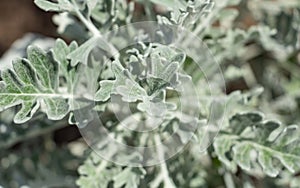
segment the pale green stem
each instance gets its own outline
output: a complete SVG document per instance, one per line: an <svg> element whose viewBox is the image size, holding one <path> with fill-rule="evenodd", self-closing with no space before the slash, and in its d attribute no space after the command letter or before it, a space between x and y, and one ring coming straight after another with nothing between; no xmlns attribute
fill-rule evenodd
<svg viewBox="0 0 300 188"><path fill-rule="evenodd" d="M78 6L76 2L74 1L76 0L71 0L73 5L74 5L74 10L76 15L80 20L88 29L94 36L97 36L102 37L102 35L99 30L95 27L95 25L85 18L80 11Z"/></svg>
<svg viewBox="0 0 300 188"><path fill-rule="evenodd" d="M93 35L93 36L98 37L105 41L106 41L105 39L97 27L95 27L95 25L82 14L75 0L71 0L71 1L74 6L74 10L76 15L79 19ZM111 55L116 56L114 57L119 58L119 54L118 50L111 44L112 43L106 42L108 45L111 51Z"/></svg>
<svg viewBox="0 0 300 188"><path fill-rule="evenodd" d="M164 157L164 149L163 149L160 137L157 133L154 137L154 139L157 149L158 156L160 161L162 162L160 166L161 168L161 173L164 184L164 187L171 188L176 188L176 187L174 183L170 177L168 171L168 170Z"/></svg>

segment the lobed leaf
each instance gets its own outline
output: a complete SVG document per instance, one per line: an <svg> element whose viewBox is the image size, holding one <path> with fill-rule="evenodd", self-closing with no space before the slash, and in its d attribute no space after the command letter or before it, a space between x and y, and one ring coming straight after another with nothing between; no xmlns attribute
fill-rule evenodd
<svg viewBox="0 0 300 188"><path fill-rule="evenodd" d="M17 113L14 118L15 123L23 123L30 120L40 106L47 115L50 120L57 120L61 119L69 112L68 95L61 94L58 92L59 78L58 71L59 73L58 64L53 58L51 54L47 53L36 47L30 46L27 52L28 59L18 59L13 62L13 69L4 70L1 74L2 81L0 83L0 109L3 110L14 106L21 105L21 109Z"/></svg>
<svg viewBox="0 0 300 188"><path fill-rule="evenodd" d="M129 102L133 102L137 100L142 100L147 94L144 89L140 86L134 81L130 72L122 66L120 62L116 61L115 60L112 64L112 72L114 73L115 79L114 81L104 80L100 81L100 89L96 92L95 99L97 101L105 101L109 99L111 94L120 94L123 98L124 100Z"/></svg>
<svg viewBox="0 0 300 188"><path fill-rule="evenodd" d="M136 168L126 167L122 172L117 175L113 177L114 183L114 187L118 187L133 188L138 188L140 181L141 177L143 177L146 173L146 171L142 168Z"/></svg>
<svg viewBox="0 0 300 188"><path fill-rule="evenodd" d="M103 188L109 187L111 186L115 188L123 187L130 188L136 188L139 186L141 179L143 179L146 173L145 169L138 167L126 167L122 168L119 166L115 166L102 160L97 154L91 153L83 165L79 167L79 171L80 177L77 181L77 185L83 187L92 188L96 187Z"/></svg>
<svg viewBox="0 0 300 188"><path fill-rule="evenodd" d="M215 139L214 146L215 151L218 157L225 165L234 170L238 164L242 169L249 171L254 168L255 164L259 164L264 172L271 177L277 176L281 170L282 166L294 173L300 169L300 130L298 126L294 125L282 128L278 122L270 121L263 121L262 115L257 113L247 113L245 114L238 114L232 117L230 121L229 132L228 134L222 134ZM279 161L281 165L278 164Z"/></svg>

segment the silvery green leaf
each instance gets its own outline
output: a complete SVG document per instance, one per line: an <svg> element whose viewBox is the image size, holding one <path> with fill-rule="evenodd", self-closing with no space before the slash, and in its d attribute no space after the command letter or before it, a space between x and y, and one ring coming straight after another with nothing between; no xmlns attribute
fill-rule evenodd
<svg viewBox="0 0 300 188"><path fill-rule="evenodd" d="M264 173L272 177L277 176L282 169L283 166L293 173L300 170L300 130L298 126L294 125L283 128L281 126L278 122L270 121L264 121L261 114L253 113L248 113L244 114L238 114L231 118L230 123L230 134L222 134L215 139L214 146L218 158L230 168L236 164L245 170L250 171L256 166L252 164L256 163L260 165Z"/></svg>
<svg viewBox="0 0 300 188"><path fill-rule="evenodd" d="M164 66L162 62L162 60L159 55L160 54L152 53L150 59L151 57L151 74L154 76L159 77L164 68Z"/></svg>
<svg viewBox="0 0 300 188"><path fill-rule="evenodd" d="M88 57L91 51L97 46L98 46L99 42L99 37L93 37L81 45L75 50L69 54L68 55L67 57L71 60L71 65L74 66L78 64L79 62L85 64L87 64L88 60Z"/></svg>
<svg viewBox="0 0 300 188"><path fill-rule="evenodd" d="M55 45L54 50L53 48L54 56L55 60L56 60L62 64L67 64L65 56L71 51L68 48L67 44L62 40L61 39L57 39Z"/></svg>
<svg viewBox="0 0 300 188"><path fill-rule="evenodd" d="M87 65L88 61L88 58L92 50L96 49L94 48L99 48L110 54L112 54L116 53L110 44L106 42L105 41L102 37L97 36L93 36L95 37L92 37L81 45L75 50L70 53L67 57L71 60L71 65L74 66L78 64L79 62L83 64Z"/></svg>
<svg viewBox="0 0 300 188"><path fill-rule="evenodd" d="M61 39L57 39L55 43L55 45L53 49L54 55L55 60L57 61L65 67L68 65L69 65L68 59L66 57L67 55L78 48L78 44L75 41L70 44L69 46Z"/></svg>
<svg viewBox="0 0 300 188"><path fill-rule="evenodd" d="M131 188L138 187L141 181L144 177L146 173L145 169L138 167L126 167L122 168L121 166L115 166L109 163L106 165L102 165L107 162L100 158L94 151L86 160L83 165L80 166L78 172L79 170L80 178L76 181L77 185L82 186L80 187L94 188L94 187L105 188L112 184L113 187L117 188L122 187Z"/></svg>
<svg viewBox="0 0 300 188"><path fill-rule="evenodd" d="M57 39L54 46L52 50L54 58L58 63L60 67L59 72L60 70L60 74L64 76L66 79L66 80L68 87L68 92L73 92L75 85L77 75L76 72L75 68L70 68L70 63L68 59L67 60L67 55L76 49L77 49L78 46L76 42L72 42L69 46L61 39Z"/></svg>
<svg viewBox="0 0 300 188"><path fill-rule="evenodd" d="M117 86L116 89L117 93L121 95L123 100L129 102L135 102L138 100L144 100L145 97L147 97L147 92L137 83L129 79L126 79L125 84L126 85Z"/></svg>
<svg viewBox="0 0 300 188"><path fill-rule="evenodd" d="M242 143L237 145L233 148L234 155L234 159L235 163L236 163L243 169L247 171L250 171L251 169L251 164L253 159L251 157L251 151L253 151L253 146L249 145L246 143Z"/></svg>
<svg viewBox="0 0 300 188"><path fill-rule="evenodd" d="M130 101L134 101L138 99L141 99L142 97L145 93L144 89L136 83L133 79L131 74L128 70L123 67L119 61L115 61L113 62L112 63L111 68L115 78L116 79L112 81L104 80L100 81L100 89L96 92L95 99L97 101L104 101L108 100L111 94L120 94L124 97L128 99ZM137 93L132 93L132 92L136 92Z"/></svg>
<svg viewBox="0 0 300 188"><path fill-rule="evenodd" d="M156 53L152 53L154 54L151 54L150 68L149 77L147 80L148 83L150 88L150 94L154 93L154 92L159 90L168 86L175 85L178 79L178 75L179 63L175 61L173 62L167 62L167 60L163 58L158 54ZM179 60L183 58L180 54L179 56L175 56L174 59L178 59Z"/></svg>
<svg viewBox="0 0 300 188"><path fill-rule="evenodd" d="M161 75L159 75L161 79L168 81L170 81L174 74L176 74L177 71L179 67L179 63L177 62L173 62L171 63L167 66L165 67L164 71L162 71Z"/></svg>
<svg viewBox="0 0 300 188"><path fill-rule="evenodd" d="M58 0L58 3L54 3L48 0L34 0L34 3L40 8L46 11L53 11L57 12L66 11L71 11L73 8L71 4L68 0Z"/></svg>
<svg viewBox="0 0 300 188"><path fill-rule="evenodd" d="M125 83L125 81L128 77L124 74L125 70L122 65L118 61L114 61L111 66L111 69L115 77L115 80L111 81L105 80L100 81L100 89L96 92L95 99L97 101L105 101L109 99L111 94L117 94L116 89L117 86L124 85Z"/></svg>
<svg viewBox="0 0 300 188"><path fill-rule="evenodd" d="M218 157L219 160L227 166L230 170L235 171L236 169L236 164L228 158L227 154L231 149L232 145L234 145L234 140L227 137L222 137L220 136L216 139L215 139L213 144L215 152Z"/></svg>
<svg viewBox="0 0 300 188"><path fill-rule="evenodd" d="M49 119L54 120L62 119L69 111L67 96L58 92L59 77L58 74L58 63L53 59L51 55L36 47L30 46L27 52L28 59L18 59L13 62L13 69L4 70L1 74L2 81L0 83L0 109L3 110L17 105L21 105L21 108L15 116L14 121L17 123L23 123L29 120L40 106L45 113L46 113Z"/></svg>
<svg viewBox="0 0 300 188"><path fill-rule="evenodd" d="M74 4L73 6L72 3L69 1L71 0L57 0L59 5L67 11L72 11L73 9Z"/></svg>
<svg viewBox="0 0 300 188"><path fill-rule="evenodd" d="M51 2L47 0L35 0L34 3L40 8L46 11L60 11L61 9L61 7L56 3Z"/></svg>
<svg viewBox="0 0 300 188"><path fill-rule="evenodd" d="M86 160L83 165L80 166L78 170L79 174L81 175L79 179L77 180L76 184L80 186L81 187L92 188L96 187L103 188L109 187L108 186L113 177L120 173L120 168L116 167L108 169L104 167L103 169L99 167L102 165L101 161L102 161L100 157L93 153L86 159Z"/></svg>
<svg viewBox="0 0 300 188"><path fill-rule="evenodd" d="M143 178L146 173L146 171L142 168L134 168L128 167L123 170L123 171L113 178L114 182L114 187L117 188L121 187L130 188L138 188L138 187L140 183L140 179L144 179Z"/></svg>
<svg viewBox="0 0 300 188"><path fill-rule="evenodd" d="M165 115L168 111L172 111L176 109L177 106L175 104L166 102L152 102L148 100L144 100L143 102L138 104L138 109L143 112L145 112L150 115L152 116L161 117Z"/></svg>
<svg viewBox="0 0 300 188"><path fill-rule="evenodd" d="M159 54L161 58L163 58L162 57L170 62L174 62L175 61L180 63L178 64L182 64L185 60L186 59L186 55L183 51L166 46L162 45L156 44L157 46L158 47L154 48L152 53L155 54Z"/></svg>
<svg viewBox="0 0 300 188"><path fill-rule="evenodd" d="M156 4L161 5L167 8L171 8L176 10L179 9L185 9L186 5L186 2L181 0L166 0L162 1L156 0L151 0L151 2Z"/></svg>
<svg viewBox="0 0 300 188"><path fill-rule="evenodd" d="M95 96L95 100L98 101L107 101L109 99L114 87L114 81L106 80L104 80L100 82L100 89L96 92Z"/></svg>
<svg viewBox="0 0 300 188"><path fill-rule="evenodd" d="M156 93L157 91L161 91L161 89L163 89L168 86L170 86L170 83L164 80L159 78L155 78L154 76L154 78L150 76L147 80L150 90L149 95L157 94Z"/></svg>
<svg viewBox="0 0 300 188"><path fill-rule="evenodd" d="M272 154L273 156L272 152L266 151L264 152L260 152L257 159L261 166L264 172L272 177L277 176L278 173L279 175L279 170L281 169L276 168L273 164L273 159Z"/></svg>

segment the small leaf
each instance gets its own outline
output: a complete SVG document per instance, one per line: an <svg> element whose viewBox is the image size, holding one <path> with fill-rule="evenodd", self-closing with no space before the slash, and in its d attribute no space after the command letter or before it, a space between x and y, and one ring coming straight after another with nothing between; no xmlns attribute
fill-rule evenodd
<svg viewBox="0 0 300 188"><path fill-rule="evenodd" d="M181 0L166 0L162 1L156 0L151 0L152 3L158 4L164 6L168 8L171 8L177 10L178 8L181 9L185 9L186 5L186 2Z"/></svg>
<svg viewBox="0 0 300 188"><path fill-rule="evenodd" d="M144 179L143 178L146 173L146 171L142 168L133 168L127 167L120 173L117 176L113 177L114 183L114 187L119 188L119 187L132 188L138 188L138 186L140 183L140 179Z"/></svg>
<svg viewBox="0 0 300 188"><path fill-rule="evenodd" d="M34 3L40 8L46 11L52 11L59 12L66 11L70 11L74 8L68 0L58 0L58 3L54 3L48 0L34 0Z"/></svg>
<svg viewBox="0 0 300 188"><path fill-rule="evenodd" d="M71 60L71 65L74 66L78 64L79 62L83 64L87 65L90 52L95 48L99 48L112 55L116 55L118 52L113 51L113 50L109 43L105 42L103 38L98 36L93 36L95 37L92 37L81 45L75 50L70 53L67 57L67 58Z"/></svg>
<svg viewBox="0 0 300 188"><path fill-rule="evenodd" d="M140 111L147 112L150 116L159 117L163 117L167 112L171 110L175 110L176 109L176 105L172 103L167 103L163 101L164 102L153 102L146 100L142 101L144 102L138 104L138 108Z"/></svg>
<svg viewBox="0 0 300 188"><path fill-rule="evenodd" d="M169 64L161 74L162 75L160 75L163 80L170 81L172 77L177 71L179 67L179 63L177 62L173 62Z"/></svg>
<svg viewBox="0 0 300 188"><path fill-rule="evenodd" d="M124 100L131 102L135 101L139 99L142 100L143 96L147 95L143 88L136 83L133 79L131 74L128 70L124 69L120 62L118 61L114 61L111 67L113 74L114 72L115 80L111 81L105 80L100 81L100 88L96 93L95 100L100 101L104 101L108 100L111 94L118 94L122 95Z"/></svg>
<svg viewBox="0 0 300 188"><path fill-rule="evenodd" d="M137 188L140 184L141 179L143 179L146 173L144 169L140 167L124 167L123 170L120 166L116 166L111 164L103 165L106 161L101 158L93 151L84 163L84 164L80 166L78 171L81 176L77 181L76 184L82 187L93 188L98 187L102 188L110 187L110 185L115 188L121 187L132 188Z"/></svg>
<svg viewBox="0 0 300 188"><path fill-rule="evenodd" d="M47 0L34 0L34 3L40 8L46 11L61 11L61 9L60 5L59 5L56 3L51 2Z"/></svg>
<svg viewBox="0 0 300 188"><path fill-rule="evenodd" d="M88 59L88 57L91 51L97 46L98 46L99 40L99 38L97 37L93 37L91 38L80 46L75 50L72 52L67 56L71 61L71 65L74 66L78 64L79 62L84 64L87 65Z"/></svg>
<svg viewBox="0 0 300 188"><path fill-rule="evenodd" d="M104 80L100 82L100 89L96 92L95 96L95 100L98 101L106 101L110 98L110 94L111 94L114 87L114 81Z"/></svg>
<svg viewBox="0 0 300 188"><path fill-rule="evenodd" d="M76 69L75 67L71 67L70 64L69 60L67 59L67 55L69 54L76 49L77 49L78 46L76 42L72 42L69 46L62 40L61 39L57 39L54 46L52 50L52 52L54 59L58 62L60 69L59 68L60 74L60 75L65 76L68 87L68 92L72 93L74 92L74 88L78 79L78 74L76 74Z"/></svg>
<svg viewBox="0 0 300 188"><path fill-rule="evenodd" d="M143 88L133 81L129 79L126 79L126 85L119 86L116 88L118 95L119 93L122 97L123 101L130 102L135 102L138 100L144 100L145 97L147 97L147 93L146 92Z"/></svg>

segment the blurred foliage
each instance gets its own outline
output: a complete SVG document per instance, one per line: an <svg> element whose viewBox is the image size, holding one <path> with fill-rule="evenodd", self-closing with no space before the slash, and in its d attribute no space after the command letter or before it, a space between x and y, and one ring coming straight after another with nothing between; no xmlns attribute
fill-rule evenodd
<svg viewBox="0 0 300 188"><path fill-rule="evenodd" d="M0 115L0 187L129 187L245 187L300 187L300 155L299 151L300 99L300 2L296 0L196 0L192 1L174 0L149 1L101 0L35 0L36 5L46 11L56 12L53 18L60 34L73 42L68 45L63 40L58 39L51 50L46 52L34 47L29 48L28 57L15 61L13 70L1 70L0 105L2 111ZM54 137L58 130L69 127L66 115L70 111L69 123L80 124L73 116L73 112L87 105L85 101L78 104L65 99L56 104L48 94L72 94L78 88L87 88L94 93L98 112L108 110L107 101L112 95L119 94L125 102L136 102L135 112L152 112L156 110L147 108L151 104L158 108L165 104L171 112L176 105L176 101L167 102L170 86L177 88L185 79L192 79L200 95L199 102L201 106L199 120L208 120L214 123L219 121L220 116L224 115L220 132L215 129L209 130L209 139L215 138L215 142L200 156L198 145L204 136L202 127L191 133L184 128L177 133L181 143L191 134L195 137L186 147L184 151L168 161L158 166L138 168L119 166L102 159L88 148L81 139L59 143ZM222 87L213 70L207 76L213 84L214 94L220 99L216 102L209 94L210 87L206 83L204 75L198 71L196 66L184 52L155 44L147 45L141 43L122 53L120 57L109 58L115 51L114 47L125 41L120 39L104 41L110 39L105 33L133 21L155 20L162 26L171 26L184 27L203 41L221 67L225 80L226 88ZM133 134L125 133L117 126L109 126L121 123L108 114L106 126L117 133L119 138L125 142L130 137L140 142L141 138ZM44 113L36 111L41 98L50 105L41 105L42 112L49 113L57 113L52 119L62 119L55 122L47 119ZM88 65L83 72L90 76L85 80L77 80L78 71L82 64ZM175 127L180 118L170 112L168 126ZM55 66L48 67L49 78L43 78L46 68L38 65L51 65L46 63L45 58ZM147 58L152 58L153 62L158 62L151 71L147 69ZM97 54L103 51L113 52L102 59L97 58ZM25 103L26 111L21 109L22 115L21 122L15 115ZM17 93L26 94L20 98L6 99ZM58 113L62 103L66 103L69 107L62 112ZM37 99L32 96L34 92L47 94ZM136 76L145 72L151 76L147 79ZM187 76L178 71L178 66L183 66ZM140 62L138 72L131 67ZM32 48L39 53L32 58ZM20 72L17 66L23 66L26 71ZM226 105L226 109L218 105L219 101ZM184 43L189 44L192 38L186 38ZM29 86L24 90L17 90L24 85ZM193 52L195 56L201 56L201 52ZM135 93L130 93L128 87L132 87ZM211 64L213 60L207 60L207 65ZM169 86L165 79L173 84ZM172 129L168 130L168 134L172 134ZM95 53L95 46L100 48ZM21 125L14 123L27 122ZM86 100L95 100L87 97Z"/></svg>

